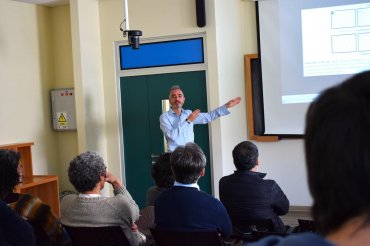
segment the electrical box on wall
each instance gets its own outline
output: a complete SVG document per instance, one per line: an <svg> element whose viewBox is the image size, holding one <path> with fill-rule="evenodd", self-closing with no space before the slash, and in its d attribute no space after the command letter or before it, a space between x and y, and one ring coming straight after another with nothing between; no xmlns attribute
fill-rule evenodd
<svg viewBox="0 0 370 246"><path fill-rule="evenodd" d="M68 88L64 89L52 89L51 92L52 119L53 130L62 131L75 130L77 129L76 122L75 98L74 90L73 88Z"/></svg>

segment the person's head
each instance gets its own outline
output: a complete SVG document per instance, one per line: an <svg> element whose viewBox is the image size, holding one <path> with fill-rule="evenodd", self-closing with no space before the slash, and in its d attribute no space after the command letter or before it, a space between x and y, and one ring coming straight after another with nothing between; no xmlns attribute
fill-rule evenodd
<svg viewBox="0 0 370 246"><path fill-rule="evenodd" d="M175 180L181 183L188 184L196 183L199 178L204 175L204 172L206 164L206 158L201 148L197 144L193 143L188 143L184 146L178 146L171 155L170 161L172 170L175 177Z"/></svg>
<svg viewBox="0 0 370 246"><path fill-rule="evenodd" d="M157 161L153 164L151 170L151 174L155 182L157 187L163 188L167 188L172 187L175 179L172 172L170 164L170 159L171 153L163 153L165 154L161 154Z"/></svg>
<svg viewBox="0 0 370 246"><path fill-rule="evenodd" d="M87 151L87 152L80 154L71 161L68 170L68 176L71 183L75 188L78 192L82 193L86 192L91 191L95 188L98 183L105 183L101 181L105 178L106 171L106 167L103 160L101 156L94 152Z"/></svg>
<svg viewBox="0 0 370 246"><path fill-rule="evenodd" d="M314 201L313 208L313 216L318 225L320 232L325 235L338 229L352 218L365 215L367 226L370 222L370 104L370 72L365 72L354 76L337 86L325 90L310 106L306 116L305 140L305 150L309 187Z"/></svg>
<svg viewBox="0 0 370 246"><path fill-rule="evenodd" d="M185 98L182 90L179 85L175 85L171 87L169 93L169 101L172 109L176 109L179 108L181 109L185 101Z"/></svg>
<svg viewBox="0 0 370 246"><path fill-rule="evenodd" d="M253 143L249 141L244 141L235 146L235 147L232 152L233 160L235 166L237 170L250 170L255 167L258 163L258 150L257 146Z"/></svg>
<svg viewBox="0 0 370 246"><path fill-rule="evenodd" d="M19 153L12 150L2 149L0 151L0 198L3 199L10 193L12 192L14 188L19 182L19 178L20 176L18 167L19 165L20 158L20 154Z"/></svg>

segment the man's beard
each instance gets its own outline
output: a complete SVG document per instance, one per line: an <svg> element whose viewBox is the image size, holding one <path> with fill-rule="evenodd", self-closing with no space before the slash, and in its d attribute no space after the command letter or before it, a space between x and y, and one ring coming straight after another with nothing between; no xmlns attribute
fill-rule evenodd
<svg viewBox="0 0 370 246"><path fill-rule="evenodd" d="M184 105L180 102L176 102L171 106L174 108L182 108L182 105Z"/></svg>

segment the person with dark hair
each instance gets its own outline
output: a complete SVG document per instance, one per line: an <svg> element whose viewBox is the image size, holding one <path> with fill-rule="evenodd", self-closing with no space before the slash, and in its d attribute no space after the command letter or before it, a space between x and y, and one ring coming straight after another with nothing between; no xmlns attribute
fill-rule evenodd
<svg viewBox="0 0 370 246"><path fill-rule="evenodd" d="M247 220L258 220L271 219L274 226L274 231L279 232L285 232L286 228L279 216L287 214L289 209L289 200L279 186L274 180L269 180L263 179L267 174L258 172L259 163L258 158L258 149L256 145L249 141L244 141L235 146L232 152L234 164L237 170L232 174L221 178L219 182L219 191L220 199L226 208L234 226L238 225Z"/></svg>
<svg viewBox="0 0 370 246"><path fill-rule="evenodd" d="M112 226L121 226L124 233L132 245L138 245L144 241L141 234L137 229L135 222L139 217L139 210L137 205L123 185L121 181L111 173L106 171L106 167L102 158L97 153L88 151L74 158L70 163L68 170L68 176L70 181L79 194L71 194L64 196L61 202L61 223L66 226L83 227ZM102 197L100 193L106 182L112 185L115 197Z"/></svg>
<svg viewBox="0 0 370 246"><path fill-rule="evenodd" d="M175 177L175 181L174 186L163 192L156 200L154 205L156 229L170 230L175 231L188 231L211 230L217 231L222 237L227 238L231 232L231 222L226 210L220 201L208 194L199 190L197 183L200 177L205 175L206 158L200 147L194 143L187 143L186 145L177 147L171 155L170 164Z"/></svg>
<svg viewBox="0 0 370 246"><path fill-rule="evenodd" d="M154 204L155 199L165 190L173 186L175 180L171 169L170 162L170 153L164 153L159 156L159 157L157 161L152 165L151 170L151 174L155 182L156 186L153 186L148 189L147 194L147 206L153 206Z"/></svg>
<svg viewBox="0 0 370 246"><path fill-rule="evenodd" d="M57 217L53 212L50 206L42 202L39 198L26 194L19 194L11 193L19 182L20 178L20 154L12 150L4 150L0 150L0 174L1 198L9 201L8 197L11 195L17 199L9 203L9 207L13 209L16 214L25 219L31 224L32 224L34 229L37 228L41 231L43 236L41 237L36 236L36 244L39 245L45 243L52 245L66 245L70 243L69 237L68 236L63 229ZM29 243L26 241L25 245ZM38 235L38 233L34 232Z"/></svg>
<svg viewBox="0 0 370 246"><path fill-rule="evenodd" d="M228 109L233 107L240 103L241 99L240 97L235 98L231 100L224 105L219 107L212 111L207 113L201 113L199 109L193 111L184 109L182 107L185 101L185 97L183 92L179 85L175 85L170 88L169 95L169 102L171 107L168 111L163 113L160 117L160 127L166 138L168 151L172 152L178 146L182 146L189 142L194 142L194 135L193 126L196 124L206 124L222 116L227 115L230 113Z"/></svg>
<svg viewBox="0 0 370 246"><path fill-rule="evenodd" d="M12 150L4 149L0 149L0 164L1 162L0 169L0 196L2 200L7 198L6 197L11 193L12 193L16 185L19 184L20 176L20 164L19 166L20 158L20 154L17 152Z"/></svg>
<svg viewBox="0 0 370 246"><path fill-rule="evenodd" d="M9 207L5 201L7 195L12 192L14 188L19 182L19 178L20 176L18 170L19 160L20 158L18 153L11 150L1 149L0 152L0 221L0 245L35 245L35 236L33 232L33 229L29 223L18 215Z"/></svg>
<svg viewBox="0 0 370 246"><path fill-rule="evenodd" d="M269 237L253 245L277 245L281 246L300 245L307 246L312 245L319 246L370 245L370 121L370 70L353 76L339 85L330 88L321 93L311 104L306 115L306 122L304 142L309 189L313 198L312 214L319 234L307 233L289 236L285 238Z"/></svg>
<svg viewBox="0 0 370 246"><path fill-rule="evenodd" d="M152 166L151 170L151 174L154 180L156 185L149 188L147 192L147 206L140 210L140 218L136 223L139 229L146 237L147 241L146 245L153 245L154 241L150 229L154 228L155 224L154 217L154 203L157 197L163 192L169 188L173 186L175 180L171 168L170 163L170 159L171 153L166 152L160 155L156 161Z"/></svg>

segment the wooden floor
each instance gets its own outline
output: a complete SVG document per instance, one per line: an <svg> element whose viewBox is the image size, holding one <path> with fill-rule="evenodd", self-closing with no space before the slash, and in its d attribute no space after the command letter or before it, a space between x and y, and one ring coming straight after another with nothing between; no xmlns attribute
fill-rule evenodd
<svg viewBox="0 0 370 246"><path fill-rule="evenodd" d="M312 220L312 217L310 211L310 207L306 206L291 206L287 215L281 217L285 225L293 226L297 226L298 224L298 223L297 219L301 219Z"/></svg>

